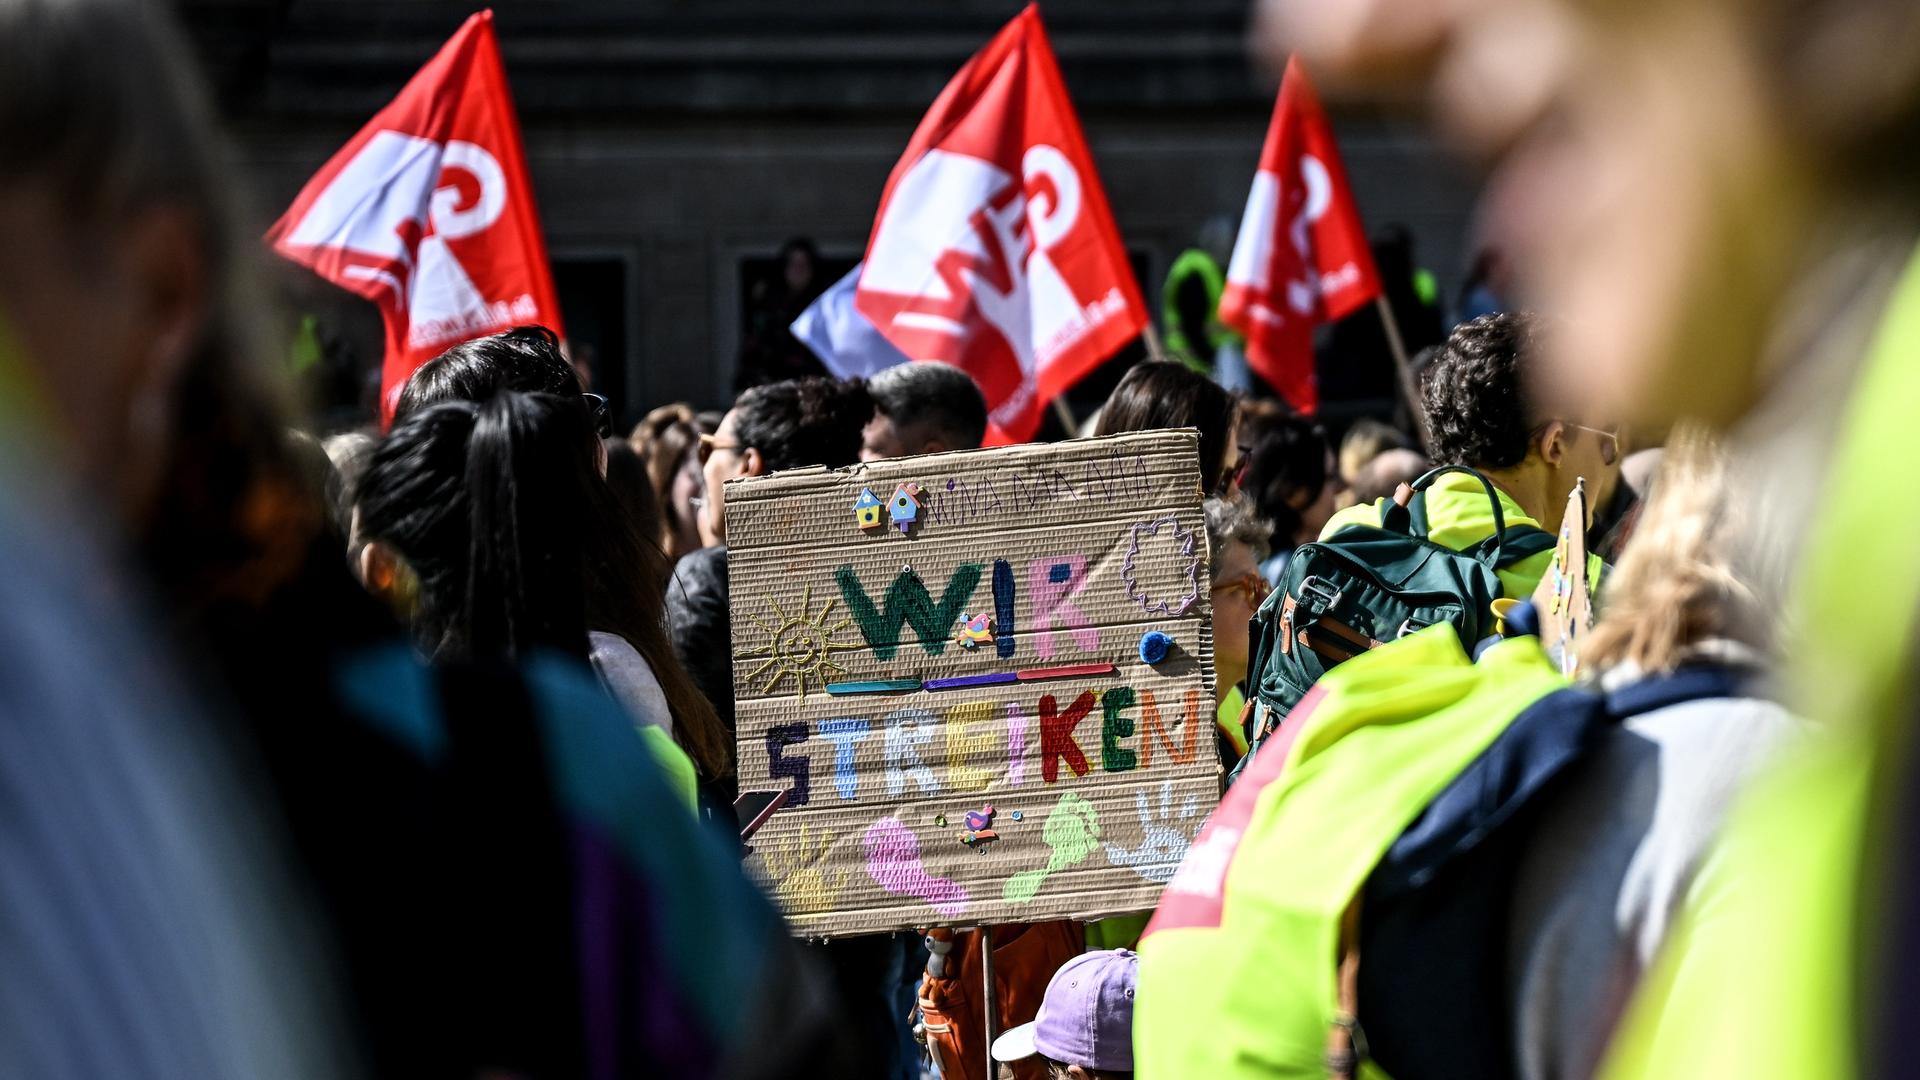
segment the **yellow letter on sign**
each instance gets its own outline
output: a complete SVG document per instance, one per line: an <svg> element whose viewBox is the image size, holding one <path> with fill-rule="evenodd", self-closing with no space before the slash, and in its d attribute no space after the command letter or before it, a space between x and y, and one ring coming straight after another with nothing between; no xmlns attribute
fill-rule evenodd
<svg viewBox="0 0 1920 1080"><path fill-rule="evenodd" d="M972 729L983 728L995 711L993 702L973 702L954 705L947 710L945 720L947 737L948 781L951 788L957 791L984 790L991 783L992 769L968 763L995 755L998 740L994 731Z"/></svg>

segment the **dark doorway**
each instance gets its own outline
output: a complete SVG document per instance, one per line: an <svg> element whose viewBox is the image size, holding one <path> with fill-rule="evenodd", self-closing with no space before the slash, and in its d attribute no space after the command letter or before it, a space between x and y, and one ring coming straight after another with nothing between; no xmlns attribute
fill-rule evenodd
<svg viewBox="0 0 1920 1080"><path fill-rule="evenodd" d="M589 373L591 390L608 398L615 420L616 433L625 433L645 411L648 403L632 400L628 383L627 261L616 256L556 258L551 263L570 351L577 365Z"/></svg>

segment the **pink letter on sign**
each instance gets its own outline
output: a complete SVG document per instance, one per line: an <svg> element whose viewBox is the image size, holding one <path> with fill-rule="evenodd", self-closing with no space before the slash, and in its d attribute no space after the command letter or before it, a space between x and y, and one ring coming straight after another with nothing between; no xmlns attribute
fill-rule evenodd
<svg viewBox="0 0 1920 1080"><path fill-rule="evenodd" d="M1019 786L1023 783L1026 764L1026 738L1028 727L1028 719L1019 705L1006 702L1005 709L1008 732L1008 786Z"/></svg>
<svg viewBox="0 0 1920 1080"><path fill-rule="evenodd" d="M1069 629L1080 649L1095 651L1100 643L1098 630L1072 599L1084 585L1086 557L1083 553L1041 558L1030 564L1030 590L1033 597L1036 652L1045 659L1053 655L1053 625L1056 621Z"/></svg>

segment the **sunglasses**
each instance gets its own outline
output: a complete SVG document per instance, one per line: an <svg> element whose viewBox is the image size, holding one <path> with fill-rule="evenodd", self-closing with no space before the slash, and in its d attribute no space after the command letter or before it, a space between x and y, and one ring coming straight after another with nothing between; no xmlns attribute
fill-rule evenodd
<svg viewBox="0 0 1920 1080"><path fill-rule="evenodd" d="M1257 609L1272 591L1272 585L1257 572L1250 572L1237 578L1222 581L1213 585L1212 590L1215 593L1226 591L1237 591L1242 593L1249 607Z"/></svg>
<svg viewBox="0 0 1920 1080"><path fill-rule="evenodd" d="M604 396L592 393L582 393L582 397L587 404L591 420L594 426L597 437L604 439L611 437L613 430L609 400Z"/></svg>
<svg viewBox="0 0 1920 1080"><path fill-rule="evenodd" d="M1222 472L1219 487L1224 491L1235 489L1242 485L1250 468L1252 452L1250 447L1242 445L1237 447L1238 453L1234 463Z"/></svg>
<svg viewBox="0 0 1920 1080"><path fill-rule="evenodd" d="M746 449L743 445L736 443L723 443L718 441L714 435L704 433L699 436L698 451L698 459L702 467L706 464L714 452L720 450L740 451Z"/></svg>

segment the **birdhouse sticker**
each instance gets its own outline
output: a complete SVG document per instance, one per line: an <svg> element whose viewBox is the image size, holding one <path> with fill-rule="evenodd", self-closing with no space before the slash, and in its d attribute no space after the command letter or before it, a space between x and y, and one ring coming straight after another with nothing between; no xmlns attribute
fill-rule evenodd
<svg viewBox="0 0 1920 1080"><path fill-rule="evenodd" d="M920 508L919 496L922 490L917 483L906 482L897 486L888 503L888 509L892 523L899 529L902 534L906 534L912 524L917 518Z"/></svg>
<svg viewBox="0 0 1920 1080"><path fill-rule="evenodd" d="M881 511L883 504L873 493L870 488L863 488L853 507L858 526L865 531L882 527Z"/></svg>

